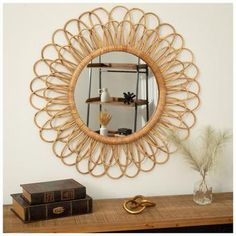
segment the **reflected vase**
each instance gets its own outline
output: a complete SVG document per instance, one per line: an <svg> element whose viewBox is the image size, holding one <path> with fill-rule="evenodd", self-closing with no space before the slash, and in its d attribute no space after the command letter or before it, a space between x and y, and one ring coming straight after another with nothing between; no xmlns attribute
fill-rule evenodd
<svg viewBox="0 0 236 236"><path fill-rule="evenodd" d="M108 134L108 128L106 126L102 125L101 124L100 131L100 135L107 136Z"/></svg>
<svg viewBox="0 0 236 236"><path fill-rule="evenodd" d="M193 197L193 201L199 205L204 205L211 204L213 199L212 196L212 187L206 177L204 177L199 181L194 184L194 190Z"/></svg>

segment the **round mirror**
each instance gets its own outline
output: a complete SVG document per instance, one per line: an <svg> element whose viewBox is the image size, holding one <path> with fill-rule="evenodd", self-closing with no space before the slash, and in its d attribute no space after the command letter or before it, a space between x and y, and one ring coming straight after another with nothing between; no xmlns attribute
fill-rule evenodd
<svg viewBox="0 0 236 236"><path fill-rule="evenodd" d="M41 58L34 63L34 71L35 76L30 85L31 92L30 103L36 110L34 121L39 130L40 137L46 142L51 143L54 154L66 165L75 167L81 174L90 174L97 177L107 175L112 178L119 178L123 176L134 177L141 172L151 171L156 165L166 163L172 151L166 135L168 129L183 133L186 139L196 121L195 111L200 105L199 93L200 87L196 79L198 75L198 69L194 62L194 56L191 50L185 47L183 37L177 33L173 26L160 20L158 16L151 12L145 12L137 7L129 9L124 6L116 6L109 11L101 7L85 12L76 19L72 19L65 23L64 27L56 30L52 36L52 41L44 46L41 52Z"/></svg>
<svg viewBox="0 0 236 236"><path fill-rule="evenodd" d="M158 100L158 85L150 67L140 58L130 53L119 51L113 51L98 56L89 62L83 69L78 78L74 92L74 99L78 113L81 119L87 126L91 130L101 135L112 137L122 137L130 135L143 128L153 114L157 106Z"/></svg>

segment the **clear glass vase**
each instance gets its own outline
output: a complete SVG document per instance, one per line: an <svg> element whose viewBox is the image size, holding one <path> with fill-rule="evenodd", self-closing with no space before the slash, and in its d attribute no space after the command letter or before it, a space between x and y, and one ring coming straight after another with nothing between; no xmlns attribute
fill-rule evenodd
<svg viewBox="0 0 236 236"><path fill-rule="evenodd" d="M213 198L212 197L212 188L206 178L206 176L199 181L194 184L194 188L193 201L198 204L201 205L206 205L212 203Z"/></svg>

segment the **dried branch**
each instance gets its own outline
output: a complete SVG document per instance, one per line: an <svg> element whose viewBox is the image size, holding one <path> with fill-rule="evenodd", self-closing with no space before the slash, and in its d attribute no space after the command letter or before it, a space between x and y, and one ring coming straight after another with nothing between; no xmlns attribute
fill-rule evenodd
<svg viewBox="0 0 236 236"><path fill-rule="evenodd" d="M112 116L107 112L105 111L101 111L100 114L99 118L100 124L105 126L109 124L108 123L110 122Z"/></svg>
<svg viewBox="0 0 236 236"><path fill-rule="evenodd" d="M232 138L232 136L229 131L224 131L222 132L214 130L211 126L207 126L203 131L201 138L201 146L196 150L201 150L201 154L199 154L199 151L194 151L188 141L182 141L180 137L175 133L171 133L167 136L173 144L178 148L178 150L182 155L188 162L190 164L191 168L197 171L204 177L216 166L217 162L217 158L222 151L227 142Z"/></svg>
<svg viewBox="0 0 236 236"><path fill-rule="evenodd" d="M189 145L185 144L177 134L173 133L171 133L168 137L169 140L170 138L170 141L174 143L174 144L178 149L178 150L183 156L193 169L201 173L200 164L198 160L194 155L191 150L190 151Z"/></svg>

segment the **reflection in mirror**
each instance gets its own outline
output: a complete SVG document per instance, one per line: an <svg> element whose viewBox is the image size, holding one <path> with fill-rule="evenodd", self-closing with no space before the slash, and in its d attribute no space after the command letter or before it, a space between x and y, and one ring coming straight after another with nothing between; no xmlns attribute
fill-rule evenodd
<svg viewBox="0 0 236 236"><path fill-rule="evenodd" d="M129 53L117 51L107 53L103 54L93 59L83 70L79 77L75 88L74 97L79 116L90 129L102 135L117 137L129 135L144 127L155 111L158 101L158 86L150 67L146 63L136 56Z"/></svg>

